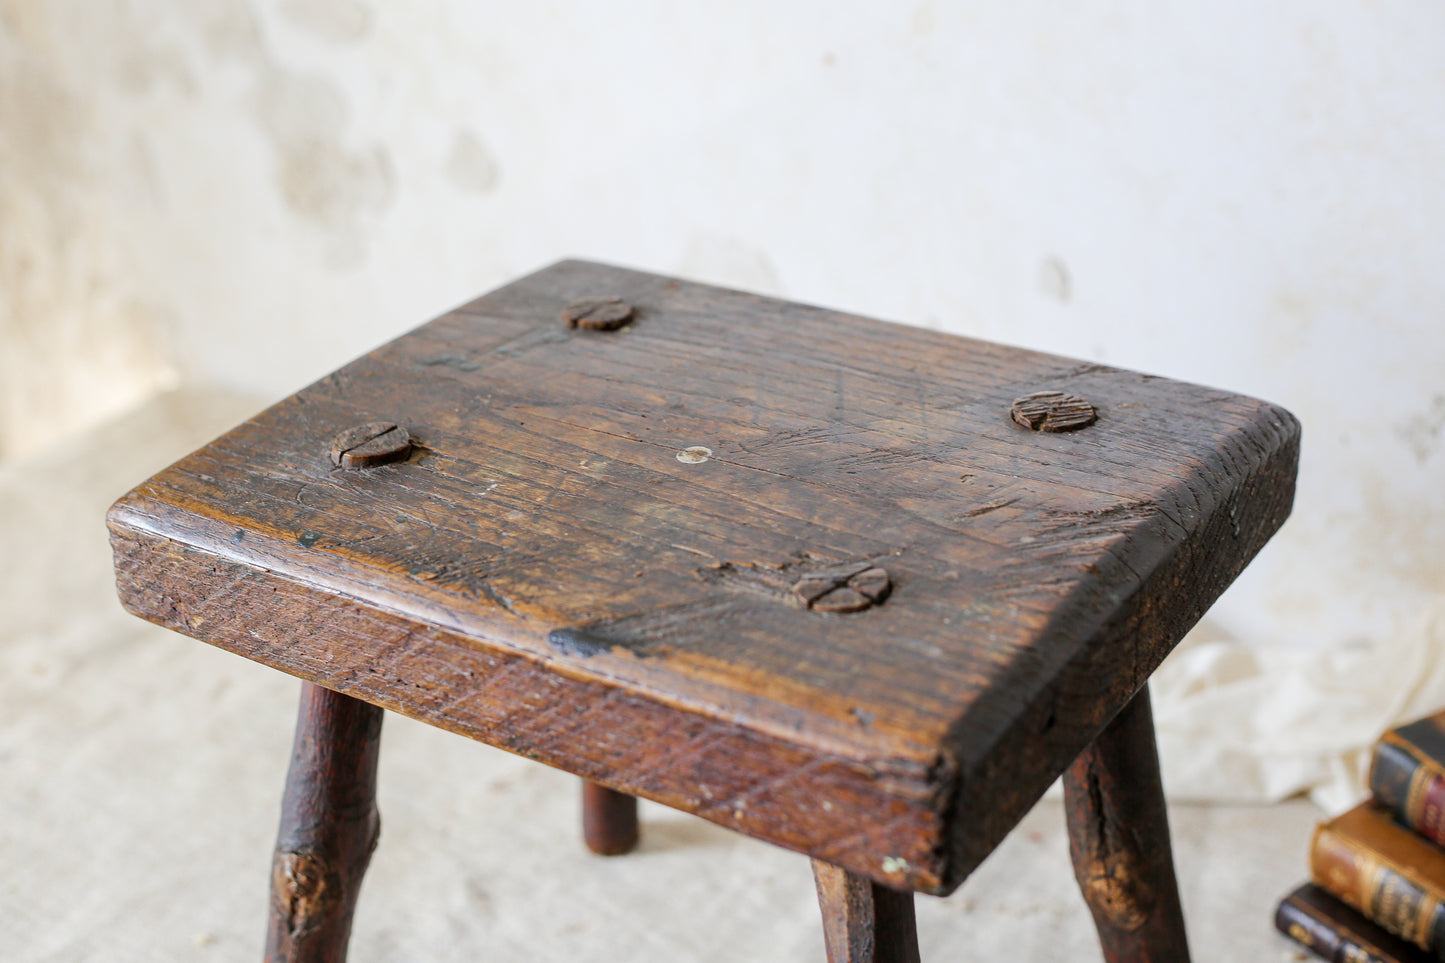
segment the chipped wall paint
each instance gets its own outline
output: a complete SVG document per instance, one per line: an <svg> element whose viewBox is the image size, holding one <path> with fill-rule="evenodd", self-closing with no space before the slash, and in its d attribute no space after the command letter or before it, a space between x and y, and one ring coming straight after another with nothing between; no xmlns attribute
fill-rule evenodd
<svg viewBox="0 0 1445 963"><path fill-rule="evenodd" d="M0 456L31 450L63 430L98 418L175 376L279 395L487 287L565 255L587 255L1228 387L1289 405L1306 425L1303 475L1295 518L1211 617L1217 631L1251 641L1320 645L1389 637L1426 600L1445 594L1445 322L1445 190L1445 8L1348 0L1200 4L1113 2L1067 11L1044 1L849 5L751 0L697 8L657 1L514 4L321 0L138 0L125 4L0 2Z"/></svg>

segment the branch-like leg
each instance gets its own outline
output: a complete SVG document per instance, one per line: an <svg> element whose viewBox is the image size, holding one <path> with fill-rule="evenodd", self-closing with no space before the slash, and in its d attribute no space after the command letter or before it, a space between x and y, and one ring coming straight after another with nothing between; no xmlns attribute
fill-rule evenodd
<svg viewBox="0 0 1445 963"><path fill-rule="evenodd" d="M611 856L627 853L635 847L639 838L636 798L589 781L583 780L583 825L585 842L590 850L598 855Z"/></svg>
<svg viewBox="0 0 1445 963"><path fill-rule="evenodd" d="M303 689L272 871L270 913L265 960L269 963L343 963L360 884L379 835L379 818L375 802L376 774L383 712L380 708L309 683Z"/></svg>
<svg viewBox="0 0 1445 963"><path fill-rule="evenodd" d="M1065 797L1071 854L1077 882L1093 914L1107 963L1188 963L1189 955L1174 870L1148 688L1142 689L1088 748L1084 750L1065 775Z"/></svg>
<svg viewBox="0 0 1445 963"><path fill-rule="evenodd" d="M822 915L828 963L920 963L912 894L891 889L815 858L812 863Z"/></svg>

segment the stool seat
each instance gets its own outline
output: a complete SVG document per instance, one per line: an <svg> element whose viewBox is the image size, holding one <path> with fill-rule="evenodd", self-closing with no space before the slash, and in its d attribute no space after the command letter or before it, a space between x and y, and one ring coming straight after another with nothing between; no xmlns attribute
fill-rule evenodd
<svg viewBox="0 0 1445 963"><path fill-rule="evenodd" d="M592 263L567 261L496 290L356 360L176 463L122 498L109 514L120 597L135 614L320 685L804 853L894 888L942 894L954 889L1144 685L1150 673L1283 521L1292 503L1299 427L1288 412L1262 401L1118 369Z"/></svg>

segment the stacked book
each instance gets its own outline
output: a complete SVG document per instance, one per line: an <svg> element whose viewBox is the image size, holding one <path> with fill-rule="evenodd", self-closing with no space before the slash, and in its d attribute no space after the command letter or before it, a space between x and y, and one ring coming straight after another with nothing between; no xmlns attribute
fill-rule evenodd
<svg viewBox="0 0 1445 963"><path fill-rule="evenodd" d="M1444 712L1387 732L1373 748L1369 780L1371 799L1316 829L1310 852L1311 881L1286 897L1276 910L1276 926L1285 934L1324 959L1344 963L1420 963L1445 960L1445 716Z"/></svg>

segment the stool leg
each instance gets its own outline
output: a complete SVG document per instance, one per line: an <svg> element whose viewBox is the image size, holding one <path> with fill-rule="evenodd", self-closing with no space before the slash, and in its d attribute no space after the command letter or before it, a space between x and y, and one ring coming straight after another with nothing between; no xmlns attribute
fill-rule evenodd
<svg viewBox="0 0 1445 963"><path fill-rule="evenodd" d="M1082 752L1065 775L1065 799L1072 860L1078 884L1092 912L1107 963L1189 963L1189 954L1174 870L1148 688L1142 689L1090 746Z"/></svg>
<svg viewBox="0 0 1445 963"><path fill-rule="evenodd" d="M625 854L635 847L639 838L636 798L583 779L583 820L584 838L589 849L598 855L609 856Z"/></svg>
<svg viewBox="0 0 1445 963"><path fill-rule="evenodd" d="M269 928L265 956L266 963L343 963L361 880L379 836L379 817L375 803L376 773L383 711L379 708L319 686L304 685L272 870Z"/></svg>
<svg viewBox="0 0 1445 963"><path fill-rule="evenodd" d="M891 889L815 858L812 864L822 915L828 963L920 963L912 894Z"/></svg>

